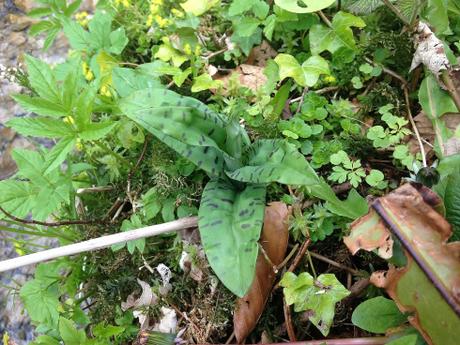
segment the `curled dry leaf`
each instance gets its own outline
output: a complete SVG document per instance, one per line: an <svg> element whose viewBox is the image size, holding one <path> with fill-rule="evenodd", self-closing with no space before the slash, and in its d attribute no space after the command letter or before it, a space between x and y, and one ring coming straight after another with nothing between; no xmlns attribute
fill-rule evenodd
<svg viewBox="0 0 460 345"><path fill-rule="evenodd" d="M142 287L142 293L140 297L135 300L134 293L130 294L125 302L121 302L121 308L124 312L129 309L134 309L133 314L139 321L141 330L147 329L149 325L149 318L148 314L141 310L144 307L154 305L157 303L158 298L153 292L150 285L144 281L137 279L138 284Z"/></svg>
<svg viewBox="0 0 460 345"><path fill-rule="evenodd" d="M432 145L434 145L436 134L432 122L422 110L414 119L420 135L424 140ZM460 113L446 113L441 118L447 129L453 133L457 129L460 124ZM452 155L460 152L458 148L460 140L454 136L450 139L446 141L445 146L446 156ZM417 139L412 135L408 142L410 151L413 154L420 152L420 148ZM424 144L425 151L427 155L433 151L432 147L427 144Z"/></svg>
<svg viewBox="0 0 460 345"><path fill-rule="evenodd" d="M240 84L240 85L248 88L254 91L266 84L267 78L263 72L264 68L262 67L245 64L243 64L233 69L228 75L215 75L214 78L216 80L221 80L223 83L223 87L224 93L229 87L229 82L231 78L235 78L235 74Z"/></svg>
<svg viewBox="0 0 460 345"><path fill-rule="evenodd" d="M351 224L352 231L349 236L343 238L345 244L353 255L357 253L361 249L369 251L376 249L378 249L378 255L385 259L391 258L393 254L393 240L389 231L383 221L373 209L371 209L368 214L358 219Z"/></svg>
<svg viewBox="0 0 460 345"><path fill-rule="evenodd" d="M289 234L287 220L290 211L284 203L278 202L272 202L265 210L264 224L260 242L261 245L271 262L270 264L264 254L259 252L256 267L256 276L248 292L244 297L237 300L234 316L234 329L237 340L240 344L255 327L259 318L262 313L273 286L276 277L275 268L271 265L278 265L283 261L287 249Z"/></svg>
<svg viewBox="0 0 460 345"><path fill-rule="evenodd" d="M409 320L413 326L418 329L430 345L451 345L458 344L458 339L455 335L460 336L460 243L456 242L451 243L447 242L452 233L450 224L436 211L441 201L436 195L427 188L416 185L406 184L384 197L378 199L373 203L371 213L377 214L394 237L398 239L404 248L407 259L407 266L400 268L390 267L389 271L375 272L371 278L371 282L378 287L384 288L397 304L401 311L411 313ZM366 216L368 220L369 235L371 239L375 234L371 223L373 222L377 228L382 226L373 219ZM357 222L359 231L363 228L362 222ZM357 230L353 228L352 233Z"/></svg>
<svg viewBox="0 0 460 345"><path fill-rule="evenodd" d="M434 34L426 23L420 21L417 28L416 35L416 43L417 47L413 59L410 70L411 71L421 64L425 65L437 78L443 70L446 70L451 66L444 50L443 42Z"/></svg>

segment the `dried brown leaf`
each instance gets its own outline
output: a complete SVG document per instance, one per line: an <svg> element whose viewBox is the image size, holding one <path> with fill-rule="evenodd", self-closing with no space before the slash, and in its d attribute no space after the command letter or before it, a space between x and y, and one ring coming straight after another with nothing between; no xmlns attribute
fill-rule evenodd
<svg viewBox="0 0 460 345"><path fill-rule="evenodd" d="M452 232L450 225L437 210L441 201L439 197L427 188L419 185L406 184L384 197L377 199L372 205L372 213L377 214L394 237L398 239L403 246L407 259L407 266L399 268L391 267L388 271L374 272L370 279L373 284L386 290L396 303L401 311L411 313L409 320L413 326L418 329L429 345L457 345L458 339L452 335L460 336L460 244L456 242L447 244ZM378 229L382 225L367 216L370 239L375 236L372 226L372 221ZM359 222L359 229L363 230L364 226Z"/></svg>
<svg viewBox="0 0 460 345"><path fill-rule="evenodd" d="M349 236L343 238L345 244L353 255L361 249L369 251L376 249L378 249L378 253L382 258L387 259L392 257L393 240L390 233L381 219L375 211L372 208L369 213L355 221L351 226L352 230Z"/></svg>
<svg viewBox="0 0 460 345"><path fill-rule="evenodd" d="M266 208L264 222L263 230L260 241L262 247L271 262L269 262L263 253L259 253L256 266L256 276L250 289L244 297L237 300L234 315L234 329L237 342L241 343L254 328L263 311L268 298L272 289L276 275L274 265L279 265L284 259L287 248L289 236L287 218L290 212L285 204L280 202L273 202Z"/></svg>
<svg viewBox="0 0 460 345"><path fill-rule="evenodd" d="M234 69L228 74L224 75L220 75L218 74L214 76L214 80L221 80L223 83L223 92L225 93L229 87L229 83L230 79L236 76L241 86L243 86L255 91L259 88L265 85L267 81L267 77L263 74L263 67L255 66L246 64L242 64Z"/></svg>
<svg viewBox="0 0 460 345"><path fill-rule="evenodd" d="M260 45L253 48L245 64L260 66L260 67L264 67L269 59L271 59L277 56L277 51L273 48L270 45L265 39Z"/></svg>

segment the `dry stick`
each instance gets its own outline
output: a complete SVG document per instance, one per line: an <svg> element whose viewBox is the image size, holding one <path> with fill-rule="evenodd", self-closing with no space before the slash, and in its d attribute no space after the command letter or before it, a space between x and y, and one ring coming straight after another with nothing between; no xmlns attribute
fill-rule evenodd
<svg viewBox="0 0 460 345"><path fill-rule="evenodd" d="M13 215L4 209L0 206L0 211L3 213L9 218L15 221L25 224L32 224L45 226L52 227L57 227L67 225L74 225L97 224L102 224L106 222L102 220L72 220L56 222L45 222L39 221L32 219L25 219L19 218Z"/></svg>
<svg viewBox="0 0 460 345"><path fill-rule="evenodd" d="M389 337L370 337L366 338L353 338L335 339L331 339L315 340L307 341L289 342L279 343L265 344L268 345L321 345L325 344L330 345L385 345L389 341Z"/></svg>
<svg viewBox="0 0 460 345"><path fill-rule="evenodd" d="M427 167L426 153L424 147L421 137L411 112L410 105L409 92L407 86L408 85L403 85L403 89L405 97L408 117L411 124L417 140L419 145L423 163L423 167Z"/></svg>
<svg viewBox="0 0 460 345"><path fill-rule="evenodd" d="M174 221L133 230L101 237L82 242L51 249L3 261L0 262L0 272L11 270L20 267L45 261L57 258L105 248L109 247L115 244L123 243L129 241L181 230L197 226L198 222L198 217L186 217Z"/></svg>
<svg viewBox="0 0 460 345"><path fill-rule="evenodd" d="M332 266L345 270L354 275L360 275L360 273L359 271L341 264L328 258L321 255L317 253L309 251L310 255L316 259L322 261L331 265Z"/></svg>
<svg viewBox="0 0 460 345"><path fill-rule="evenodd" d="M283 297L283 309L286 327L287 332L290 340L291 342L295 342L297 341L291 318L290 307L287 305L285 297Z"/></svg>

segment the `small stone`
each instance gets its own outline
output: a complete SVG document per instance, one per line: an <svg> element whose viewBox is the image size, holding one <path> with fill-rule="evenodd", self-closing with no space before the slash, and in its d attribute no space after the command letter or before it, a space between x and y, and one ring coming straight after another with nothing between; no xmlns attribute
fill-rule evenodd
<svg viewBox="0 0 460 345"><path fill-rule="evenodd" d="M32 19L22 15L10 14L7 17L7 21L10 25L10 29L13 31L21 31L25 29L31 25L36 21Z"/></svg>
<svg viewBox="0 0 460 345"><path fill-rule="evenodd" d="M33 1L29 0L14 0L14 5L19 9L22 11L27 13L28 12L33 8Z"/></svg>
<svg viewBox="0 0 460 345"><path fill-rule="evenodd" d="M9 43L17 47L23 45L27 40L24 33L20 32L12 32L9 37Z"/></svg>

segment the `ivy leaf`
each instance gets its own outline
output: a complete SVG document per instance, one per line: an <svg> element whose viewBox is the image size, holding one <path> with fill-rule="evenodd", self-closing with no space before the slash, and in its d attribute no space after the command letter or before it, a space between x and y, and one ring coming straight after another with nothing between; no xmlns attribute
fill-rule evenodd
<svg viewBox="0 0 460 345"><path fill-rule="evenodd" d="M352 321L354 325L369 332L378 333L385 333L388 329L399 326L407 321L407 317L400 312L394 301L380 296L369 299L360 304L354 311L352 317Z"/></svg>
<svg viewBox="0 0 460 345"><path fill-rule="evenodd" d="M298 276L291 272L287 272L279 284L284 288L284 294L288 305L294 304L294 309L296 312L305 311L309 311L308 315L309 319L321 332L325 336L327 336L333 321L336 303L351 294L337 279L334 274L321 274L316 280L307 272L302 273Z"/></svg>
<svg viewBox="0 0 460 345"><path fill-rule="evenodd" d="M363 28L365 26L365 22L360 18L349 13L339 11L334 17L331 24L331 29L321 24L316 25L311 28L309 35L311 53L315 55L319 54L326 50L327 50L333 54L341 48L344 47L352 51L356 51L356 45L351 27Z"/></svg>
<svg viewBox="0 0 460 345"><path fill-rule="evenodd" d="M313 87L318 80L320 75L324 74L329 75L330 73L328 62L323 58L319 56L313 56L308 58L301 66L292 55L286 54L280 54L274 59L279 67L280 81L288 77L292 77L299 85Z"/></svg>
<svg viewBox="0 0 460 345"><path fill-rule="evenodd" d="M243 297L250 287L254 278L256 261L258 253L258 243L263 221L265 206L265 187L250 184L240 191L231 184L223 180L211 180L206 186L203 192L199 212L199 229L205 252L209 262L215 273L226 287L239 297Z"/></svg>
<svg viewBox="0 0 460 345"><path fill-rule="evenodd" d="M336 2L335 0L275 0L275 4L281 8L287 11L295 13L311 13L319 11L324 9L330 6ZM304 6L299 6L299 3L303 5Z"/></svg>
<svg viewBox="0 0 460 345"><path fill-rule="evenodd" d="M229 15L232 16L238 15L250 10L257 0L233 0L229 8Z"/></svg>

